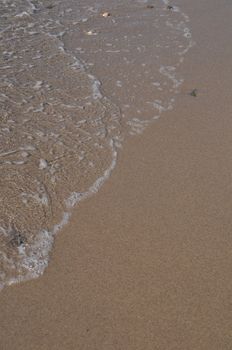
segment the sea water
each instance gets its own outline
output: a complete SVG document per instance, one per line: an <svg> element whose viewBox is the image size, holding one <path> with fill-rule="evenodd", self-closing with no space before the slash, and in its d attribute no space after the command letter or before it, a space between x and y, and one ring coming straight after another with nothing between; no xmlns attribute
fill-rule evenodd
<svg viewBox="0 0 232 350"><path fill-rule="evenodd" d="M118 152L122 150L124 139L139 134L165 112L172 109L183 80L179 68L185 55L193 44L188 17L182 10L165 0L150 1L140 0L65 0L2 0L0 4L0 105L0 264L0 287L41 276L48 264L50 253L56 233L68 222L74 207L82 200L97 192L110 175L116 165Z"/></svg>

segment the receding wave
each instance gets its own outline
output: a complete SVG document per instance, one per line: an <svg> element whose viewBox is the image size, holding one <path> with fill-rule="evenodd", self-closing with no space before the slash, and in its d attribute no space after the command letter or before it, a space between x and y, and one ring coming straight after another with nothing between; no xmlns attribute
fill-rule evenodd
<svg viewBox="0 0 232 350"><path fill-rule="evenodd" d="M117 153L122 147L124 138L140 133L164 112L173 108L176 95L183 80L179 75L178 68L183 61L183 57L192 45L191 34L188 26L189 18L177 7L168 7L167 1L160 1L154 8L146 1L63 1L3 0L0 5L1 24L0 29L0 67L1 75L0 88L0 168L1 172L0 183L0 287L37 277L42 274L48 263L55 235L68 220L75 204L97 192L116 166ZM110 16L101 16L107 7Z"/></svg>

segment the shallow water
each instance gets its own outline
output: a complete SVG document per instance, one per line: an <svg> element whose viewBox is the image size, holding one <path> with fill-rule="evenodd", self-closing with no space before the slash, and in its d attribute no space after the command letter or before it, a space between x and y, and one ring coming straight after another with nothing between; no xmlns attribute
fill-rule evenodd
<svg viewBox="0 0 232 350"><path fill-rule="evenodd" d="M175 97L183 80L178 71L184 56L193 44L189 27L189 18L178 8L167 9L167 1L118 1L94 0L82 1L47 1L5 0L0 3L1 24L0 33L0 68L1 74L0 89L0 166L1 170L0 185L1 194L0 207L0 287L36 277L42 274L47 265L55 234L69 219L73 206L83 199L98 191L115 166L118 152L123 146L123 139L140 133L164 112L174 107ZM108 11L110 15L105 17L101 15Z"/></svg>

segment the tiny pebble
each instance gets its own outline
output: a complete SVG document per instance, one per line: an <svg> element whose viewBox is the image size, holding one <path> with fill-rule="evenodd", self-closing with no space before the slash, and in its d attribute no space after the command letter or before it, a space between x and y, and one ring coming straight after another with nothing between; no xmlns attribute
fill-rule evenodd
<svg viewBox="0 0 232 350"><path fill-rule="evenodd" d="M191 96L196 97L197 97L197 91L198 93L197 89L193 89L190 93Z"/></svg>

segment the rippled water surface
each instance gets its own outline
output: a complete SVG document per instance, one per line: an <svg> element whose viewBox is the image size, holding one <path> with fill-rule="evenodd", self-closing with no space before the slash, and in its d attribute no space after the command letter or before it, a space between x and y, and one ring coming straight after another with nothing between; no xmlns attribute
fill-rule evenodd
<svg viewBox="0 0 232 350"><path fill-rule="evenodd" d="M81 200L98 191L115 166L118 152L123 146L123 139L139 133L165 111L173 108L176 95L183 80L178 71L184 56L192 45L188 16L176 7L168 8L168 1L126 1L86 0L48 1L4 0L0 2L0 78L0 193L0 287L40 276L47 265L55 234L69 219L73 206Z"/></svg>

